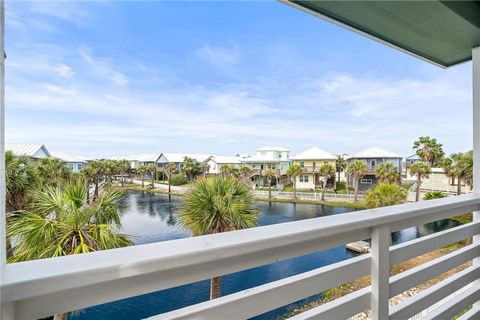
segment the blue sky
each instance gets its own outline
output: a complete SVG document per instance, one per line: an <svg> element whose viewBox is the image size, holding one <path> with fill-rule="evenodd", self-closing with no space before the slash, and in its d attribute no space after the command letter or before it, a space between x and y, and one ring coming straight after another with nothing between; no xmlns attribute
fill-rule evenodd
<svg viewBox="0 0 480 320"><path fill-rule="evenodd" d="M282 145L295 153L316 145L333 153L353 153L367 147L378 146L407 156L416 137L424 135L434 136L443 143L447 153L471 149L471 63L444 70L409 56L277 2L28 2L6 1L6 138L8 142L43 143L50 149L83 156L99 156L170 152L194 152L224 154L253 153L255 148L265 145Z"/></svg>

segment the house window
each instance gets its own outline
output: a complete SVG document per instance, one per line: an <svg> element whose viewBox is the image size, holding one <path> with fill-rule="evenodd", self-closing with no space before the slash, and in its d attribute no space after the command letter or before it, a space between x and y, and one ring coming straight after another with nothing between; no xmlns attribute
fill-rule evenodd
<svg viewBox="0 0 480 320"><path fill-rule="evenodd" d="M316 166L316 162L314 160L313 162L313 166L315 169Z"/></svg>
<svg viewBox="0 0 480 320"><path fill-rule="evenodd" d="M302 175L299 177L299 181L304 183L308 183L309 181L309 176L307 175Z"/></svg>
<svg viewBox="0 0 480 320"><path fill-rule="evenodd" d="M372 184L372 179L361 179L361 183L364 184Z"/></svg>
<svg viewBox="0 0 480 320"><path fill-rule="evenodd" d="M374 167L375 167L376 163L376 161L375 160L371 160L371 166Z"/></svg>
<svg viewBox="0 0 480 320"><path fill-rule="evenodd" d="M304 168L304 161L301 161L300 164L301 167Z"/></svg>

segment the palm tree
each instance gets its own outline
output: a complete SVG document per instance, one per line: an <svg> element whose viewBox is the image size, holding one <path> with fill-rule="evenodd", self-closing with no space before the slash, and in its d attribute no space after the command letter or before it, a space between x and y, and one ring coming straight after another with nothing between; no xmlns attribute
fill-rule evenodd
<svg viewBox="0 0 480 320"><path fill-rule="evenodd" d="M322 186L321 191L322 189L322 195L321 200L324 201L325 199L325 190L327 183L330 178L335 178L335 174L336 170L335 169L331 164L327 163L325 163L325 164L321 166L319 170L319 174L323 179Z"/></svg>
<svg viewBox="0 0 480 320"><path fill-rule="evenodd" d="M84 170L86 169L92 172L90 172L94 178L94 184L95 184L93 200L97 199L99 195L99 183L104 179L105 173L107 169L106 168L105 162L100 160L93 160L88 163Z"/></svg>
<svg viewBox="0 0 480 320"><path fill-rule="evenodd" d="M35 183L35 177L32 171L27 158L23 157L15 157L11 151L7 151L5 154L5 168L6 190L6 212L9 212L23 209L27 198L28 191L32 188Z"/></svg>
<svg viewBox="0 0 480 320"><path fill-rule="evenodd" d="M347 162L343 156L341 155L337 155L337 159L335 164L335 168L338 175L338 179L336 180L340 181L340 173L344 171L347 167Z"/></svg>
<svg viewBox="0 0 480 320"><path fill-rule="evenodd" d="M289 168L287 172L287 175L293 180L294 198L295 199L297 198L296 193L296 178L303 173L303 170L301 166L297 164L292 164Z"/></svg>
<svg viewBox="0 0 480 320"><path fill-rule="evenodd" d="M151 181L151 186L152 190L154 188L154 184L157 167L156 164L152 163L150 164L148 164L146 168L150 175Z"/></svg>
<svg viewBox="0 0 480 320"><path fill-rule="evenodd" d="M24 261L52 257L123 247L131 244L126 236L117 232L120 225L119 200L123 197L121 193L110 190L102 194L98 201L90 205L86 204L86 196L87 188L84 182L79 179L68 183L62 188L49 187L44 191L38 190L33 193L30 211L22 211L14 213L9 220L7 232L10 236L14 236L16 240L12 262Z"/></svg>
<svg viewBox="0 0 480 320"><path fill-rule="evenodd" d="M423 137L419 137L418 141L415 141L413 145L413 149L419 157L420 157L425 161L429 162L431 167L440 164L442 159L444 156L443 145L437 142L436 138L431 138L428 136Z"/></svg>
<svg viewBox="0 0 480 320"><path fill-rule="evenodd" d="M354 202L357 202L358 198L359 184L361 178L368 172L368 168L364 161L359 160L355 160L348 166L347 173L352 177L354 184Z"/></svg>
<svg viewBox="0 0 480 320"><path fill-rule="evenodd" d="M420 186L423 178L428 178L430 173L431 173L431 169L429 165L426 163L420 162L418 162L413 164L410 168L410 174L417 177L416 199L416 201L419 201L420 193Z"/></svg>
<svg viewBox="0 0 480 320"><path fill-rule="evenodd" d="M54 187L49 187L44 191L39 190L34 193L31 207L31 211L21 211L14 214L8 219L7 230L8 237L15 237L14 256L8 261L15 262L84 253L95 251L124 247L131 244L127 236L118 232L121 225L118 203L122 196L120 193L112 191L105 192L97 202L91 205L86 204L87 185L80 179L67 183L64 188ZM67 319L67 314L54 315L54 319Z"/></svg>
<svg viewBox="0 0 480 320"><path fill-rule="evenodd" d="M142 188L144 188L144 184L145 174L148 172L147 167L143 166L139 166L136 171L138 175L139 174L140 175L142 183Z"/></svg>
<svg viewBox="0 0 480 320"><path fill-rule="evenodd" d="M168 163L164 168L164 172L167 176L168 180L168 187L169 201L171 198L171 178L173 174L176 170L176 165L173 163Z"/></svg>
<svg viewBox="0 0 480 320"><path fill-rule="evenodd" d="M90 186L96 182L97 174L96 169L92 166L88 164L82 169L82 171L81 172L84 178L87 188L87 193L86 195L87 199L87 203L90 203Z"/></svg>
<svg viewBox="0 0 480 320"><path fill-rule="evenodd" d="M27 158L23 157L15 157L11 151L7 151L5 154L5 185L6 193L5 204L7 216L9 216L11 212L17 211L23 209L28 203L28 195L32 188L36 183L34 174ZM10 237L6 236L6 255L9 259L13 254L13 250L11 244Z"/></svg>
<svg viewBox="0 0 480 320"><path fill-rule="evenodd" d="M189 181L193 180L192 179L192 171L195 169L196 165L196 161L193 159L185 156L184 161L181 166L182 171L187 175Z"/></svg>
<svg viewBox="0 0 480 320"><path fill-rule="evenodd" d="M118 164L118 169L121 175L121 180L122 178L121 184L123 188L124 184L126 177L128 177L130 173L131 165L129 161L127 160L120 160Z"/></svg>
<svg viewBox="0 0 480 320"><path fill-rule="evenodd" d="M37 178L38 186L40 188L45 188L51 186L60 186L64 184L71 177L72 173L71 169L63 160L56 158L43 158L33 163L33 169L34 173Z"/></svg>
<svg viewBox="0 0 480 320"><path fill-rule="evenodd" d="M252 169L250 167L246 166L242 166L240 169L240 173L242 177L246 179L249 178L251 173L252 173Z"/></svg>
<svg viewBox="0 0 480 320"><path fill-rule="evenodd" d="M377 167L376 171L376 175L380 182L380 183L384 183L393 184L399 182L400 174L399 176L398 171L394 164L390 162L383 162Z"/></svg>
<svg viewBox="0 0 480 320"><path fill-rule="evenodd" d="M276 171L273 169L270 168L263 171L263 175L267 178L267 180L269 191L269 199L273 198L272 197L271 192L272 183L273 179L276 175Z"/></svg>
<svg viewBox="0 0 480 320"><path fill-rule="evenodd" d="M220 174L225 175L230 174L232 169L232 167L231 166L227 164L224 164L220 166Z"/></svg>
<svg viewBox="0 0 480 320"><path fill-rule="evenodd" d="M115 176L119 173L118 162L114 160L104 160L103 163L104 173L111 184L113 181L113 177Z"/></svg>
<svg viewBox="0 0 480 320"><path fill-rule="evenodd" d="M447 177L451 178L453 184L455 179L457 179L457 195L461 195L461 184L463 175L462 162L462 153L455 153L450 155L448 158L444 158L441 165Z"/></svg>
<svg viewBox="0 0 480 320"><path fill-rule="evenodd" d="M193 185L187 193L178 218L181 225L192 232L192 236L199 236L209 234L225 232L254 227L257 223L259 212L255 205L254 198L249 186L232 176L222 176L218 175L209 178L196 180ZM214 299L221 296L221 277L215 277L211 279L210 299Z"/></svg>
<svg viewBox="0 0 480 320"><path fill-rule="evenodd" d="M471 191L473 187L473 151L469 151L464 153L463 152L462 161L461 159L462 167L462 178L465 182L470 188Z"/></svg>

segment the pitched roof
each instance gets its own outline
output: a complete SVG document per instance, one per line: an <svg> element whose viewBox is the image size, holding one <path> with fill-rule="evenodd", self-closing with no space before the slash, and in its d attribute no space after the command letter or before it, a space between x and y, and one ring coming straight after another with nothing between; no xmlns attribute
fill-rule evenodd
<svg viewBox="0 0 480 320"><path fill-rule="evenodd" d="M289 160L287 159L278 159L270 157L264 156L251 156L253 157L242 158L240 161L243 163L272 163L289 162Z"/></svg>
<svg viewBox="0 0 480 320"><path fill-rule="evenodd" d="M219 164L240 164L242 158L238 156L216 156L214 155L209 157L204 161L208 161L211 160Z"/></svg>
<svg viewBox="0 0 480 320"><path fill-rule="evenodd" d="M12 144L9 143L5 144L5 151L10 151L16 156L22 156L34 158L38 157L37 152L42 151L49 157L51 156L49 152L44 145L40 144Z"/></svg>
<svg viewBox="0 0 480 320"><path fill-rule="evenodd" d="M424 160L416 154L414 154L406 158L408 160Z"/></svg>
<svg viewBox="0 0 480 320"><path fill-rule="evenodd" d="M325 160L336 160L337 158L336 156L324 150L317 147L312 147L290 158L293 160L314 160L318 159Z"/></svg>
<svg viewBox="0 0 480 320"><path fill-rule="evenodd" d="M110 157L107 159L114 160L127 160L131 161L148 162L154 162L157 160L158 156L155 154L135 154L135 155L115 156Z"/></svg>
<svg viewBox="0 0 480 320"><path fill-rule="evenodd" d="M52 151L51 154L52 157L58 158L66 162L86 162L85 159L85 158L71 155L60 151Z"/></svg>
<svg viewBox="0 0 480 320"><path fill-rule="evenodd" d="M402 158L399 154L375 147L371 147L371 148L366 149L359 152L351 156L350 158Z"/></svg>
<svg viewBox="0 0 480 320"><path fill-rule="evenodd" d="M256 151L278 151L282 152L289 151L288 149L278 146L266 146L256 149Z"/></svg>
<svg viewBox="0 0 480 320"><path fill-rule="evenodd" d="M156 162L163 155L168 161L169 162L180 163L184 161L185 157L188 157L196 160L200 162L204 161L212 155L208 154L197 154L177 153L163 153L157 157Z"/></svg>

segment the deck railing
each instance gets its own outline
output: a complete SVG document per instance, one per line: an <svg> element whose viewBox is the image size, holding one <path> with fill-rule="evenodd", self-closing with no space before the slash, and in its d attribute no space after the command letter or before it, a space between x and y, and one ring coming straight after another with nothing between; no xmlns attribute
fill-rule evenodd
<svg viewBox="0 0 480 320"><path fill-rule="evenodd" d="M34 319L186 284L323 250L354 241L371 238L373 252L286 278L154 317L156 319L246 319L316 294L366 275L372 274L372 285L293 317L293 319L343 319L371 308L373 319L408 319L455 292L459 293L428 313L427 318L442 319L452 317L480 299L480 285L470 285L480 278L480 264L476 263L399 304L389 308L387 299L480 256L480 244L476 238L473 243L453 252L391 277L389 273L390 266L461 240L480 234L480 222L473 222L397 245L389 247L391 232L469 212L480 210L480 194L471 194L436 200L279 224L220 234L141 245L126 248L6 265L1 272L1 287L2 319ZM473 308L461 319L476 319L480 314L478 308Z"/></svg>

